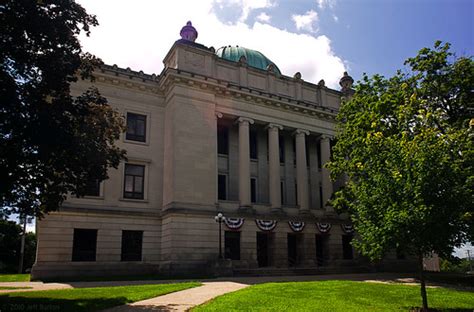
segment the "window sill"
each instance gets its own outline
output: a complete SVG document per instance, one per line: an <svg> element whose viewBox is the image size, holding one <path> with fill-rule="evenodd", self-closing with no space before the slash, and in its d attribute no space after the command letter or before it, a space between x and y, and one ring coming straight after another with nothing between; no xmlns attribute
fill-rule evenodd
<svg viewBox="0 0 474 312"><path fill-rule="evenodd" d="M148 203L148 200L146 199L138 199L126 198L122 197L118 199L121 201L129 202L144 203Z"/></svg>
<svg viewBox="0 0 474 312"><path fill-rule="evenodd" d="M126 143L140 145L145 146L149 146L149 144L148 140L144 142L140 141L131 140L127 139L124 139L123 142Z"/></svg>
<svg viewBox="0 0 474 312"><path fill-rule="evenodd" d="M86 195L82 197L83 199L94 200L104 200L104 196L98 196Z"/></svg>

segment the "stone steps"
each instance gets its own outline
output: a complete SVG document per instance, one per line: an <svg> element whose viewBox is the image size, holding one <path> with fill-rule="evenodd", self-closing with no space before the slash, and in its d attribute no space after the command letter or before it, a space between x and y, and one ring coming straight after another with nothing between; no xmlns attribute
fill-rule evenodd
<svg viewBox="0 0 474 312"><path fill-rule="evenodd" d="M344 267L332 267L329 266L325 267L320 267L298 268L299 267L292 268L283 268L267 267L263 268L241 269L233 269L233 276L271 276L304 275L336 274L345 273L367 273L372 271L367 267L358 266Z"/></svg>

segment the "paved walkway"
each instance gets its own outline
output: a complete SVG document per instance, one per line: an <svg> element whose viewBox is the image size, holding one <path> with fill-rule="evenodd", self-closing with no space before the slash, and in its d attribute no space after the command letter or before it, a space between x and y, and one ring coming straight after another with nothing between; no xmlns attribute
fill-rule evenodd
<svg viewBox="0 0 474 312"><path fill-rule="evenodd" d="M238 290L249 286L250 285L232 282L204 282L202 286L181 291L176 292L161 296L109 309L103 312L124 312L147 311L174 311L178 312L186 311L193 307L204 303L218 296Z"/></svg>

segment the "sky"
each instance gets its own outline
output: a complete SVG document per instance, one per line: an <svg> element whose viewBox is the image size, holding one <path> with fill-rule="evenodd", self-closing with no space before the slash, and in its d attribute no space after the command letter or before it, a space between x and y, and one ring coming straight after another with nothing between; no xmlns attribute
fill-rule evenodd
<svg viewBox="0 0 474 312"><path fill-rule="evenodd" d="M162 61L174 42L179 38L179 32L188 20L192 21L199 34L196 41L209 47L218 48L225 45L237 45L260 51L275 63L285 75L291 76L300 71L303 79L315 83L323 78L329 87L339 88L338 82L345 70L357 81L362 77L363 73L390 76L403 67L404 59L415 56L422 47L432 47L436 39L452 43L452 50L459 56L470 56L474 54L473 31L474 1L468 0L251 0L178 0L168 1L136 0L132 2L119 0L78 0L88 12L97 16L100 25L92 29L91 37L81 36L83 48L101 58L106 63L157 74L163 69Z"/></svg>

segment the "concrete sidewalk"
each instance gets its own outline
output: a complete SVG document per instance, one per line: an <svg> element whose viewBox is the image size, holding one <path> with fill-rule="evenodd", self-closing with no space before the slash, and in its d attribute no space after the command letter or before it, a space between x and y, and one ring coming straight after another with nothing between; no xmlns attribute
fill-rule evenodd
<svg viewBox="0 0 474 312"><path fill-rule="evenodd" d="M248 287L250 285L232 282L205 282L202 286L180 291L157 297L105 310L104 312L125 312L148 311L174 311L179 312L186 311L193 307L204 303L218 296Z"/></svg>

